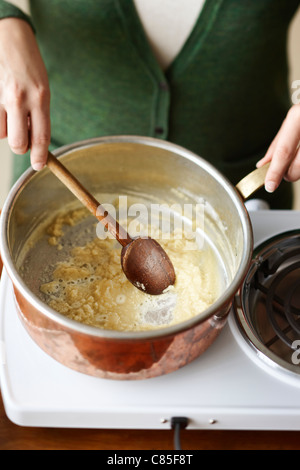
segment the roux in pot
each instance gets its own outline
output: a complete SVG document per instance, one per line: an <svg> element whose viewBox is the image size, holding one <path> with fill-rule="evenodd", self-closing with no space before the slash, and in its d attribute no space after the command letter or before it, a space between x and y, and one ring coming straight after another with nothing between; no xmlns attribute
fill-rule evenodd
<svg viewBox="0 0 300 470"><path fill-rule="evenodd" d="M60 313L74 320L101 328L124 331L135 331L150 330L180 323L198 314L212 305L221 294L224 284L223 274L214 250L206 242L200 249L190 232L173 230L168 239L164 239L161 229L151 227L151 234L161 245L172 261L176 275L176 284L168 288L161 296L151 296L140 291L128 281L122 270L120 262L121 245L110 237L103 239L96 238L81 246L77 246L71 250L70 256L65 260L57 263L53 272L51 281L42 284L40 288L46 299L47 304ZM58 216L48 229L50 243L61 248L58 241L53 234L59 236L62 232L60 224L65 223L72 224L72 213L75 221L80 219L81 213L74 212ZM145 225L142 229L149 234L149 226Z"/></svg>

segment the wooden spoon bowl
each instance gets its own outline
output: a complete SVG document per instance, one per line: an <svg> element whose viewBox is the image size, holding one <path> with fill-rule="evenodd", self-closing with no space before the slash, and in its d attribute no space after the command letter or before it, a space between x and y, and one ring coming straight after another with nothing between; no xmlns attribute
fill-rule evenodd
<svg viewBox="0 0 300 470"><path fill-rule="evenodd" d="M123 248L121 254L121 262L123 270L126 276L134 286L146 293L154 295L160 295L171 285L175 284L175 274L173 266L169 258L157 241L150 238L136 238Z"/></svg>

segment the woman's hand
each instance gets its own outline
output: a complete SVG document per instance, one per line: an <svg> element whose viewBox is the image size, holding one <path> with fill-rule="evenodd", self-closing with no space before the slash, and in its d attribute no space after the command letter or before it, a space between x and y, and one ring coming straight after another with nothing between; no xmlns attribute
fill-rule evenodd
<svg viewBox="0 0 300 470"><path fill-rule="evenodd" d="M46 164L48 148L50 143L50 93L47 73L32 29L28 23L23 20L12 18L0 19L0 138L8 138L8 143L12 151L17 154L24 154L31 147L31 165L36 170L40 170Z"/></svg>
<svg viewBox="0 0 300 470"><path fill-rule="evenodd" d="M269 192L275 191L283 178L287 181L294 182L300 178L300 149L299 145L300 139L300 104L295 104L289 111L279 131L270 146L265 156L257 163L257 167L260 167L269 162L271 163L265 179L265 189Z"/></svg>

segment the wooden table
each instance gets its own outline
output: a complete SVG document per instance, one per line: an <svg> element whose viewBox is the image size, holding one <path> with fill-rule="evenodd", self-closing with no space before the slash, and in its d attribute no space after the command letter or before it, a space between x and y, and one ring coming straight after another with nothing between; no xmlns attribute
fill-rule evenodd
<svg viewBox="0 0 300 470"><path fill-rule="evenodd" d="M14 424L7 418L0 394L0 450L173 450L173 431L169 430L164 431L154 430L147 431L141 430L61 429L20 427ZM263 450L267 449L274 450L300 450L300 432L290 431L283 432L275 431L220 431L216 430L206 431L200 431L184 430L181 435L182 450Z"/></svg>

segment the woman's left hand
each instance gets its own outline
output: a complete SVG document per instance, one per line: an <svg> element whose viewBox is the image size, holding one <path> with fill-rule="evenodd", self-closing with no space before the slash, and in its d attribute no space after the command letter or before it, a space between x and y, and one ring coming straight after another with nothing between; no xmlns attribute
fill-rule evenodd
<svg viewBox="0 0 300 470"><path fill-rule="evenodd" d="M300 140L300 104L295 104L290 109L279 131L272 142L265 156L257 163L257 167L260 167L269 162L271 162L265 180L265 189L269 192L273 192L277 189L283 178L287 181L294 182L300 178L300 148L299 144Z"/></svg>

